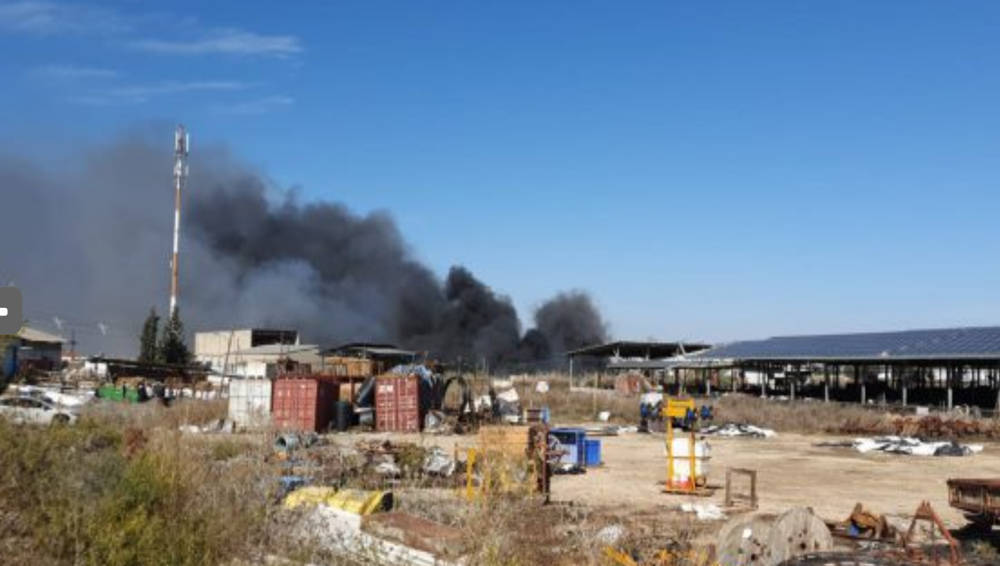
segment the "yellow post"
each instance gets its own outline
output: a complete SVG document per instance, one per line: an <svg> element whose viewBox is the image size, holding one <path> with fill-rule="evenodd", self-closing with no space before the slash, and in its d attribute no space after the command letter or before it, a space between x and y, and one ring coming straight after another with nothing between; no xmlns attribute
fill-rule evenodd
<svg viewBox="0 0 1000 566"><path fill-rule="evenodd" d="M666 427L667 457L667 475L665 486L668 490L676 487L673 481L675 467L673 445L674 436L672 423L674 418L685 418L689 409L693 410L695 406L694 399L667 399L666 405L661 411L661 415L665 420ZM694 432L691 431L689 462L691 466L690 489L694 491L694 468L695 464L694 449Z"/></svg>
<svg viewBox="0 0 1000 566"><path fill-rule="evenodd" d="M467 454L466 490L465 495L467 500L471 502L474 498L473 481L473 471L476 458L476 452L474 448L469 448Z"/></svg>
<svg viewBox="0 0 1000 566"><path fill-rule="evenodd" d="M696 468L695 445L695 434L693 430L691 430L689 440L689 451L690 473L689 478L691 491L694 491L696 486Z"/></svg>
<svg viewBox="0 0 1000 566"><path fill-rule="evenodd" d="M668 489L672 487L672 485L674 474L674 456L672 448L673 444L673 435L672 418L668 416L666 419L666 437L667 459L667 475L665 485Z"/></svg>

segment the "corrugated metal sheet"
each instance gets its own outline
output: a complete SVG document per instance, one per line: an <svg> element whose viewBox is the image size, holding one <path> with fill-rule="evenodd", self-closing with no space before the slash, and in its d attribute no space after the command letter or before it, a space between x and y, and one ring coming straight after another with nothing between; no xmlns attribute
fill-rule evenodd
<svg viewBox="0 0 1000 566"><path fill-rule="evenodd" d="M375 409L376 427L377 431L398 432L419 432L422 425L422 418L419 400L419 382L417 376L379 376L376 381Z"/></svg>
<svg viewBox="0 0 1000 566"><path fill-rule="evenodd" d="M787 336L753 341L737 342L692 355L689 359L696 360L723 359L748 360L823 360L827 359L880 361L941 358L970 359L993 358L1000 357L1000 327L969 327L961 328L827 335Z"/></svg>
<svg viewBox="0 0 1000 566"><path fill-rule="evenodd" d="M328 428L334 414L335 404L339 397L339 387L334 382L311 378L283 378L273 382L272 423L280 429L321 432Z"/></svg>
<svg viewBox="0 0 1000 566"><path fill-rule="evenodd" d="M237 426L245 428L262 428L269 425L272 405L272 381L267 379L232 379L229 384L228 416Z"/></svg>

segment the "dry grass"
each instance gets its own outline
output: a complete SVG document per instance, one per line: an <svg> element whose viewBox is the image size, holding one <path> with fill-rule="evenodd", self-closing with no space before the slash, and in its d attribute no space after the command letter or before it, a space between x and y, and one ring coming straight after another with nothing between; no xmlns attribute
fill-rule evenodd
<svg viewBox="0 0 1000 566"><path fill-rule="evenodd" d="M5 458L0 470L0 550L4 564L184 565L258 563L263 555L299 552L299 548L289 548L274 506L279 470L267 461L268 448L259 438L222 435L186 435L178 431L178 425L208 422L219 417L218 402L190 401L166 408L155 405L96 404L74 426L54 427L15 426L0 418L0 453Z"/></svg>
<svg viewBox="0 0 1000 566"><path fill-rule="evenodd" d="M83 416L124 428L128 427L146 429L161 427L174 430L184 424L201 425L227 418L228 402L224 399L213 400L177 399L168 407L157 401L136 404L108 401L101 401L87 405L83 412Z"/></svg>
<svg viewBox="0 0 1000 566"><path fill-rule="evenodd" d="M808 434L847 432L850 428L858 430L866 430L878 434L891 433L888 427L889 419L884 413L856 406L816 401L799 401L793 402L774 400L739 394L727 394L713 402L715 409L715 421L719 423L731 422L751 424L776 430L780 432L794 432Z"/></svg>
<svg viewBox="0 0 1000 566"><path fill-rule="evenodd" d="M568 376L564 374L548 374L529 381L515 381L514 386L518 391L523 407L530 408L549 407L553 422L566 423L597 422L599 412L608 411L611 415L610 422L622 424L636 424L638 417L639 395L624 395L608 389L571 390ZM537 380L545 381L549 387L548 393L539 393L536 389Z"/></svg>

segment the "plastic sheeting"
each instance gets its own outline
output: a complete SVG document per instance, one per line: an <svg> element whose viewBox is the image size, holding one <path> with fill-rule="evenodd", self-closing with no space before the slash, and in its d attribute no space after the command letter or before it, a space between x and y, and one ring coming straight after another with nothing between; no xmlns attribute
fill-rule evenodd
<svg viewBox="0 0 1000 566"><path fill-rule="evenodd" d="M770 438L777 435L773 430L754 426L754 425L734 423L728 423L721 425L715 425L709 426L700 430L702 434L726 437L739 437Z"/></svg>
<svg viewBox="0 0 1000 566"><path fill-rule="evenodd" d="M853 441L852 445L854 449L861 453L878 452L897 454L921 456L968 456L983 451L983 446L976 444L963 445L950 441L926 442L914 437L885 436L870 438L858 438Z"/></svg>

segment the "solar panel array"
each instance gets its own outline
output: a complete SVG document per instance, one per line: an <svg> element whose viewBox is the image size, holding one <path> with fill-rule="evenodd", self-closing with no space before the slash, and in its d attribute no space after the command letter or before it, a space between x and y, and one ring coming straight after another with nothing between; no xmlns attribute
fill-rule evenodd
<svg viewBox="0 0 1000 566"><path fill-rule="evenodd" d="M744 360L761 359L864 359L879 358L884 359L969 357L973 358L1000 357L1000 327L970 327L946 329L828 335L775 337L764 340L732 343L694 354L691 358L714 359L740 359Z"/></svg>

